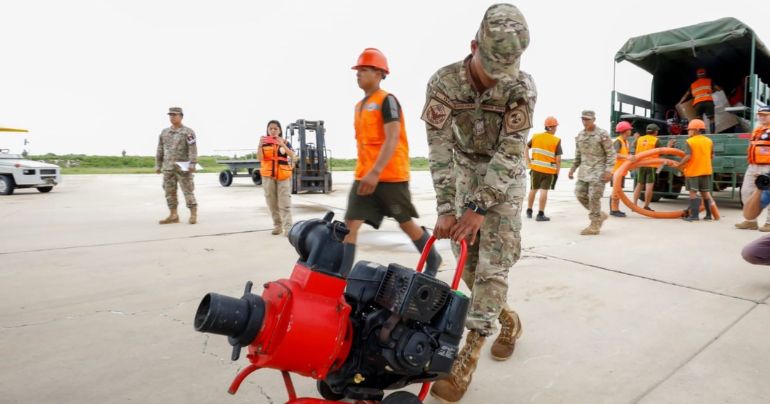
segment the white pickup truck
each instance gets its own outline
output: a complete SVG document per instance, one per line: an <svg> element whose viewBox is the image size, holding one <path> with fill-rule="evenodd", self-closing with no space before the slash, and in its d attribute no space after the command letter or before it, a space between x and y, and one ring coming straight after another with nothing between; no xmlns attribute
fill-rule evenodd
<svg viewBox="0 0 770 404"><path fill-rule="evenodd" d="M21 155L8 153L8 150L0 149L0 195L11 195L16 188L37 188L38 192L45 193L51 191L55 185L60 184L62 180L60 167L56 165L24 159Z"/></svg>

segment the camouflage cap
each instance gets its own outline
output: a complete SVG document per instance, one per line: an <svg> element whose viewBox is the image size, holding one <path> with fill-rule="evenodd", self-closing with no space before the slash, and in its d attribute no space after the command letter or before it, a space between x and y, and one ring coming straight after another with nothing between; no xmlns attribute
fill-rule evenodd
<svg viewBox="0 0 770 404"><path fill-rule="evenodd" d="M657 125L653 123L647 125L646 130L647 133L652 133L660 130L660 127Z"/></svg>
<svg viewBox="0 0 770 404"><path fill-rule="evenodd" d="M583 112L582 110L581 117L584 118L595 119L596 117L596 115L594 111L590 110L584 110Z"/></svg>
<svg viewBox="0 0 770 404"><path fill-rule="evenodd" d="M183 115L183 111L182 108L178 107L170 107L169 110L168 114L170 115L173 114L178 114Z"/></svg>
<svg viewBox="0 0 770 404"><path fill-rule="evenodd" d="M514 79L518 77L520 57L529 44L530 39L527 23L523 15L516 6L504 3L491 5L486 11L476 35L476 39L481 62L484 69L492 77L496 79Z"/></svg>

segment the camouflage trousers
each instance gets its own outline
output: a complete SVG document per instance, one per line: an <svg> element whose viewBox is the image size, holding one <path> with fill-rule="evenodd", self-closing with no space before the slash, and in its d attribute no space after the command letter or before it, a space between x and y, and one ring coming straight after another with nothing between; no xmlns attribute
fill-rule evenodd
<svg viewBox="0 0 770 404"><path fill-rule="evenodd" d="M466 321L466 327L471 330L475 330L485 337L496 333L498 317L507 300L509 270L519 260L521 251L521 226L520 209L523 197L514 204L508 203L497 205L490 209L485 217L475 244L468 246L467 259L464 267L463 280L471 291L471 302ZM460 247L452 243L453 252L457 258L460 252Z"/></svg>
<svg viewBox="0 0 770 404"><path fill-rule="evenodd" d="M589 219L592 221L596 221L601 220L601 199L603 195L606 183L600 181L596 182L589 182L578 180L575 187L575 195L580 203L587 209L589 210Z"/></svg>
<svg viewBox="0 0 770 404"><path fill-rule="evenodd" d="M293 223L291 213L291 179L287 179L282 181L277 181L271 177L262 177L262 186L264 191L265 199L272 217L274 226L278 227L282 227L284 231L290 229Z"/></svg>
<svg viewBox="0 0 770 404"><path fill-rule="evenodd" d="M197 207L197 203L194 194L194 186L193 173L181 171L177 166L172 170L163 170L163 188L165 192L165 196L167 203L169 209L176 209L178 205L177 192L177 183L181 188L188 208Z"/></svg>

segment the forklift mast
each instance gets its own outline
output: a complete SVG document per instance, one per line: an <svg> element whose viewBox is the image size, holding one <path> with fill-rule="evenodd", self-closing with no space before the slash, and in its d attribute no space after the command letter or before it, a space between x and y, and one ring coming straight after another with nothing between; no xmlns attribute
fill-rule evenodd
<svg viewBox="0 0 770 404"><path fill-rule="evenodd" d="M329 168L329 161L325 144L325 134L324 121L309 121L301 119L288 125L286 131L290 140L295 146L298 156L298 160L294 165L294 169L292 173L292 194L303 192L317 192L326 193L331 192L332 188L331 172ZM308 142L308 132L313 132L315 136L315 142ZM293 142L296 134L298 143Z"/></svg>

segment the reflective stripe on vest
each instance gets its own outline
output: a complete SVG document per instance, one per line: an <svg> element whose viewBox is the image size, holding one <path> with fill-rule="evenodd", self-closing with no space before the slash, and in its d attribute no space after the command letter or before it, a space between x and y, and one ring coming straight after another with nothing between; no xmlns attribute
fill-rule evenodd
<svg viewBox="0 0 770 404"><path fill-rule="evenodd" d="M748 151L748 160L750 164L759 165L770 165L770 139L762 140L761 135L766 133L770 134L770 128L766 128L761 126L754 130L751 139Z"/></svg>
<svg viewBox="0 0 770 404"><path fill-rule="evenodd" d="M292 169L287 157L280 154L279 151L280 146L275 143L265 143L263 140L262 151L262 158L260 162L260 173L262 177L269 177L274 178L279 181L285 180L291 177Z"/></svg>
<svg viewBox="0 0 770 404"><path fill-rule="evenodd" d="M386 138L382 113L382 106L384 101L389 94L380 88L372 94L365 100L356 104L355 111L354 125L358 151L355 172L355 179L359 180L372 170ZM400 129L399 140L393 155L378 178L380 182L404 182L409 180L409 170L410 166L408 144L403 113L399 110L400 120Z"/></svg>
<svg viewBox="0 0 770 404"><path fill-rule="evenodd" d="M621 136L617 136L613 141L616 142L620 142L621 147L618 153L619 155L623 155L627 156L630 154L627 140ZM614 166L612 172L616 172L619 167L626 161L622 159L617 158Z"/></svg>
<svg viewBox="0 0 770 404"><path fill-rule="evenodd" d="M547 132L544 132L533 136L531 143L532 158L530 164L530 170L548 174L557 174L556 163L556 153L560 140L559 138Z"/></svg>
<svg viewBox="0 0 770 404"><path fill-rule="evenodd" d="M713 101L712 92L712 80L707 78L700 78L691 84L691 93L693 97L693 101L692 104L695 105L702 102L709 101Z"/></svg>
<svg viewBox="0 0 770 404"><path fill-rule="evenodd" d="M713 174L712 163L712 158L713 144L712 140L705 136L701 135L697 135L687 139L687 143L690 148L690 159L684 169L684 173L686 177L694 177Z"/></svg>

